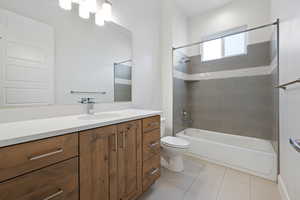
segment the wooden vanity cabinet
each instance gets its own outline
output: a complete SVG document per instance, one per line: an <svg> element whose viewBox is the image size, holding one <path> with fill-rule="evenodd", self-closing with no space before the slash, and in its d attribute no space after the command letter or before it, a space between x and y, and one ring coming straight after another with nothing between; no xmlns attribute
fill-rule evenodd
<svg viewBox="0 0 300 200"><path fill-rule="evenodd" d="M61 136L45 139L27 143L15 145L7 147L0 148L0 182L10 178L18 176L34 170L42 168L50 165L73 157L78 156L78 139L77 134L69 134L67 135Z"/></svg>
<svg viewBox="0 0 300 200"><path fill-rule="evenodd" d="M0 148L0 199L11 200L127 200L134 200L149 188L160 176L160 117L156 116L139 120L131 121L118 124L60 136Z"/></svg>
<svg viewBox="0 0 300 200"><path fill-rule="evenodd" d="M143 192L144 192L149 189L149 188L156 180L160 178L161 173L160 154L161 147L160 144L160 116L153 116L155 117L151 117L143 119L142 121L143 131L142 129L143 143L143 173L142 177L143 187Z"/></svg>
<svg viewBox="0 0 300 200"><path fill-rule="evenodd" d="M117 187L118 183L117 176L117 149L118 151L117 142L117 126L109 126L107 127L99 128L80 132L79 138L80 146L80 167L79 171L80 175L80 199L87 200L118 200L117 191Z"/></svg>
<svg viewBox="0 0 300 200"><path fill-rule="evenodd" d="M141 120L137 120L139 121L134 121L121 124L117 126L118 132L118 190L119 200L128 200L133 199L141 194L142 190L142 141Z"/></svg>
<svg viewBox="0 0 300 200"><path fill-rule="evenodd" d="M71 134L20 144L0 148L0 199L3 200L79 200L78 169L78 133L73 133Z"/></svg>
<svg viewBox="0 0 300 200"><path fill-rule="evenodd" d="M78 192L78 158L74 158L51 166L50 166L16 178L12 179L0 184L0 199L3 200L78 200L79 197Z"/></svg>
<svg viewBox="0 0 300 200"><path fill-rule="evenodd" d="M141 121L139 120L90 130L81 132L79 137L80 145L80 198L85 200L128 200L133 199L140 195L142 191L142 152Z"/></svg>

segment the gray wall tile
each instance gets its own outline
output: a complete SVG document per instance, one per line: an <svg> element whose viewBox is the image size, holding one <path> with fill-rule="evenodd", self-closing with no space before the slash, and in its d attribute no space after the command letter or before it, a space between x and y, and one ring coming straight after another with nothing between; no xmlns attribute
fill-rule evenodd
<svg viewBox="0 0 300 200"><path fill-rule="evenodd" d="M269 103L272 101L271 88L271 75L263 76L245 77L224 79L208 80L187 83L188 93L187 103L188 108L191 112L193 121L192 128L204 129L209 130L232 134L245 136L256 137L266 139L271 139L272 131L272 105Z"/></svg>
<svg viewBox="0 0 300 200"><path fill-rule="evenodd" d="M174 91L173 95L174 103L173 101L174 108L173 106L173 111L174 119L173 117L174 130L176 133L181 131L185 129L187 126L182 119L182 112L183 110L187 110L187 97L188 99L187 90L187 85L185 81L176 78L175 77L173 81L174 85Z"/></svg>
<svg viewBox="0 0 300 200"><path fill-rule="evenodd" d="M276 69L271 75L231 78L224 79L204 80L193 82L185 82L175 78L174 81L174 131L178 132L187 127L210 130L229 134L253 137L271 140L277 152L278 136L278 91L273 86L278 84L278 72ZM246 68L264 66L270 65L271 59L277 53L276 44L272 44L277 42L274 36L271 42L267 42L249 45L247 55L231 57L213 61L202 63L200 56L191 57L191 62L186 64L175 67L179 71L191 73L199 73ZM182 112L183 108L191 113L192 123L189 125L182 122Z"/></svg>

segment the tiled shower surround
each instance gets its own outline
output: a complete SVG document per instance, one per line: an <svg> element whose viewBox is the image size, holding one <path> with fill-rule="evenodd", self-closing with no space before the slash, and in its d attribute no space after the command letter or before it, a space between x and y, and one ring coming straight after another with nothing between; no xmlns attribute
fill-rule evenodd
<svg viewBox="0 0 300 200"><path fill-rule="evenodd" d="M174 78L174 131L178 132L187 127L215 131L230 134L253 137L264 139L272 140L275 147L277 139L277 123L276 114L277 94L274 88L278 81L278 76L276 58L276 39L269 41L248 45L247 54L210 61L205 62L201 62L201 55L189 57L189 62L180 62L175 66L175 70L188 74L205 73L254 68L270 66L271 64L276 66L273 68L272 73L249 76L212 79L196 81L186 81L178 78ZM191 120L182 121L182 110L188 111ZM178 51L173 54L179 58L185 55Z"/></svg>

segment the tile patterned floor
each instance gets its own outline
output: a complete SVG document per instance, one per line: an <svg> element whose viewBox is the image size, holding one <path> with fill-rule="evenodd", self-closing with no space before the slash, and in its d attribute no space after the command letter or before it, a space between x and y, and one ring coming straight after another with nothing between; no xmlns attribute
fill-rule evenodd
<svg viewBox="0 0 300 200"><path fill-rule="evenodd" d="M174 173L165 169L162 170L162 177L153 185L149 191L139 198L139 200L280 200L278 189L276 184L267 180L214 164L204 161L189 157L185 157L185 171L181 173Z"/></svg>

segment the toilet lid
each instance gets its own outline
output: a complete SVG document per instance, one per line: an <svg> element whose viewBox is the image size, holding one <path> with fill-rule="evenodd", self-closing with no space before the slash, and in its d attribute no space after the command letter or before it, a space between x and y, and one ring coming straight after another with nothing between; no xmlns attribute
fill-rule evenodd
<svg viewBox="0 0 300 200"><path fill-rule="evenodd" d="M187 148L190 144L189 142L183 139L176 137L170 136L165 137L161 138L161 143L168 146L178 148Z"/></svg>

